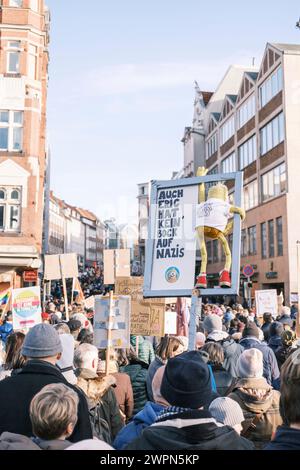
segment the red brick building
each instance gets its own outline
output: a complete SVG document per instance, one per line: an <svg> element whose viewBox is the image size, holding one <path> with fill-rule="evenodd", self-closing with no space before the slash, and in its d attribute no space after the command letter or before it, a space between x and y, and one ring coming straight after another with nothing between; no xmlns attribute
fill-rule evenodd
<svg viewBox="0 0 300 470"><path fill-rule="evenodd" d="M40 266L41 262L44 197L45 176L47 156L46 139L46 106L49 56L48 52L50 15L43 0L1 0L0 5L0 291L9 285L23 286L23 273L27 270L37 270Z"/></svg>

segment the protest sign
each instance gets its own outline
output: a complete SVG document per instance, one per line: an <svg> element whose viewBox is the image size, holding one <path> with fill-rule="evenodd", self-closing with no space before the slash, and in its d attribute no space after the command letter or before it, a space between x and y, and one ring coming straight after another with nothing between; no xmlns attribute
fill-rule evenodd
<svg viewBox="0 0 300 470"><path fill-rule="evenodd" d="M139 301L141 302L133 301L132 304L130 331L132 335L151 336L157 336L161 337L165 335L164 329L164 325L165 305L162 301L160 304L151 304L151 302L147 302Z"/></svg>
<svg viewBox="0 0 300 470"><path fill-rule="evenodd" d="M86 309L94 309L95 307L95 297L93 296L91 296L87 298L84 301L84 305Z"/></svg>
<svg viewBox="0 0 300 470"><path fill-rule="evenodd" d="M239 291L240 265L241 217L240 211L243 181L243 176L242 172L210 175L167 181L156 181L152 182L149 226L146 253L145 280L143 293L145 298L160 297L190 297L195 287L201 289L201 293L208 295L224 295L226 285L226 295L236 295ZM225 238L233 228L232 262L231 267L231 280L227 267L227 274L221 274L219 288L207 287L206 272L196 272L196 251L201 244L201 249L208 254L204 244L205 238L219 239L224 251L226 247L222 234ZM211 196L209 201L205 199L205 184L209 184L209 192L214 187L213 183L224 183L234 179L234 206L228 203L228 194L220 186L215 189L217 197ZM210 226L203 225L202 239L196 228L201 228L202 224L197 223L197 214L200 208L203 212L205 221L211 221ZM229 221L231 208L233 208L233 221ZM220 206L225 209L218 212Z"/></svg>
<svg viewBox="0 0 300 470"><path fill-rule="evenodd" d="M274 288L270 290L257 290L255 291L256 313L258 317L263 317L263 314L267 312L272 314L273 318L276 318L278 311L277 292Z"/></svg>
<svg viewBox="0 0 300 470"><path fill-rule="evenodd" d="M78 271L78 263L77 256L74 252L69 254L51 255L45 255L44 279L49 281L54 280L65 278L77 278L79 274Z"/></svg>
<svg viewBox="0 0 300 470"><path fill-rule="evenodd" d="M130 277L130 249L117 249L115 250L104 250L104 284L109 285L115 284L116 277Z"/></svg>
<svg viewBox="0 0 300 470"><path fill-rule="evenodd" d="M42 321L41 316L40 287L30 287L28 288L16 289L12 290L12 303L13 325L14 330L25 329L31 328Z"/></svg>
<svg viewBox="0 0 300 470"><path fill-rule="evenodd" d="M94 343L99 349L114 348L130 348L130 319L131 301L129 296L114 296L113 298L101 296L95 296L95 306L94 329Z"/></svg>
<svg viewBox="0 0 300 470"><path fill-rule="evenodd" d="M165 316L164 333L167 334L177 334L177 312L171 311L172 310L168 310L165 312Z"/></svg>

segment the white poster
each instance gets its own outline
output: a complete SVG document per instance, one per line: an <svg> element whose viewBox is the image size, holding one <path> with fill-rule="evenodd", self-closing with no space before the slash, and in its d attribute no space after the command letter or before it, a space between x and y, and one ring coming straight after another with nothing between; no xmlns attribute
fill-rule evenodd
<svg viewBox="0 0 300 470"><path fill-rule="evenodd" d="M159 189L157 198L156 218L154 228L154 249L153 258L151 290L164 290L193 289L194 285L195 271L196 244L195 227L195 212L198 199L198 194L199 186L194 186L166 189Z"/></svg>
<svg viewBox="0 0 300 470"><path fill-rule="evenodd" d="M40 287L29 287L27 288L16 289L12 290L12 302L13 324L13 329L16 330L28 329L42 322L41 315Z"/></svg>
<svg viewBox="0 0 300 470"><path fill-rule="evenodd" d="M171 310L165 312L165 334L177 335L177 312L171 311Z"/></svg>
<svg viewBox="0 0 300 470"><path fill-rule="evenodd" d="M109 321L110 307L110 297L95 296L94 336L94 345L101 349L105 349L109 346L113 348L130 348L130 323L131 301L130 296L122 296L114 297L111 313L111 318ZM111 340L109 345L108 340L109 329L111 333Z"/></svg>
<svg viewBox="0 0 300 470"><path fill-rule="evenodd" d="M278 314L278 313L277 291L274 289L271 290L257 290L255 291L256 313L258 317L262 317L264 313L271 313L274 319Z"/></svg>

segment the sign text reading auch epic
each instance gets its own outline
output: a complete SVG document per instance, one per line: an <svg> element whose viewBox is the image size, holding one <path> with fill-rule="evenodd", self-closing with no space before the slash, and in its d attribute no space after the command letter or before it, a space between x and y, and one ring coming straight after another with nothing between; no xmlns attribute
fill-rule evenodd
<svg viewBox="0 0 300 470"><path fill-rule="evenodd" d="M157 232L156 237L157 241L156 248L156 259L175 258L184 258L184 248L180 248L179 244L172 246L174 238L179 238L178 230L181 228L182 218L180 206L181 200L183 197L183 189L175 189L171 190L161 190L158 199L158 209Z"/></svg>

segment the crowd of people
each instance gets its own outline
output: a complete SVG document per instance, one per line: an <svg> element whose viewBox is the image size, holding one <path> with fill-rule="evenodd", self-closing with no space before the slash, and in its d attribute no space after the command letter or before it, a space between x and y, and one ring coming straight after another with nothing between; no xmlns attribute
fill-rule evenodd
<svg viewBox="0 0 300 470"><path fill-rule="evenodd" d="M160 338L131 336L131 347L125 350L113 350L108 358L105 350L100 350L94 345L93 330L93 311L84 309L83 305L74 304L70 309L70 320L66 321L63 309L59 304L49 302L41 324L36 325L27 332L14 331L10 311L0 329L1 344L0 355L0 450L80 450L97 449L170 451L175 450L278 450L300 449L300 341L296 338L294 313L287 307L282 307L276 320L267 311L261 319L257 318L254 310L248 310L239 305L230 306L205 304L198 322L195 347L189 350L187 336L167 336Z"/></svg>

